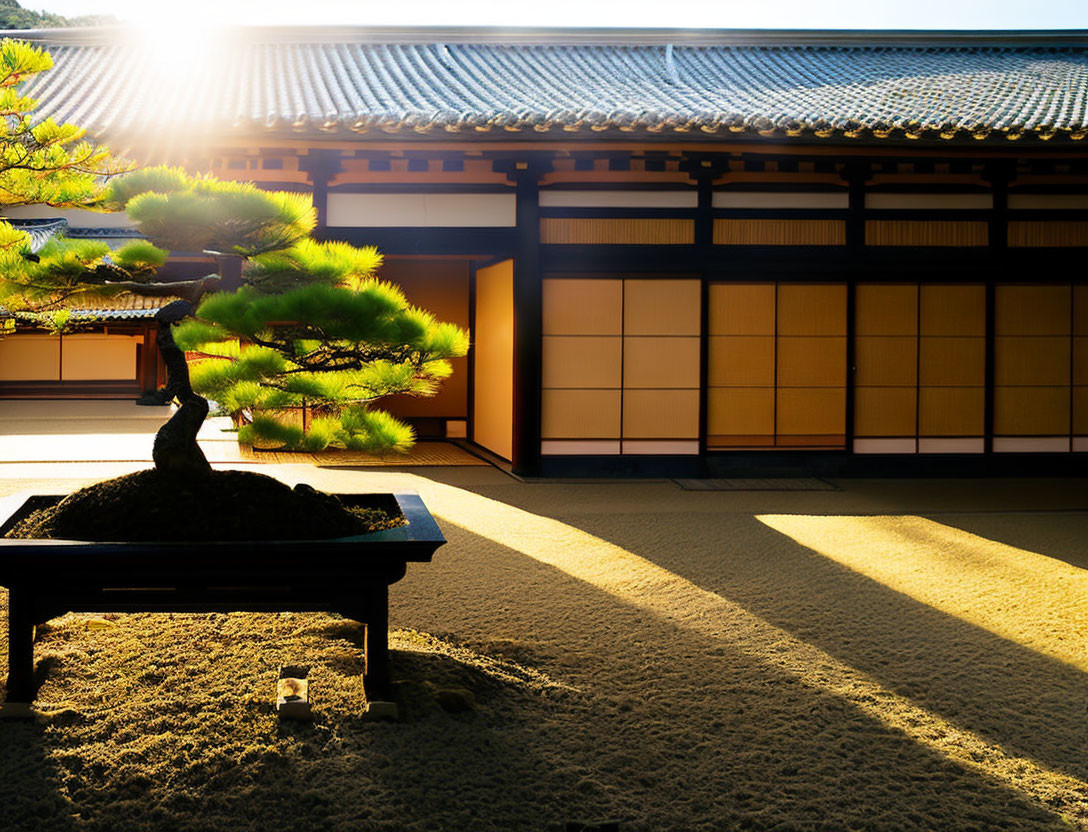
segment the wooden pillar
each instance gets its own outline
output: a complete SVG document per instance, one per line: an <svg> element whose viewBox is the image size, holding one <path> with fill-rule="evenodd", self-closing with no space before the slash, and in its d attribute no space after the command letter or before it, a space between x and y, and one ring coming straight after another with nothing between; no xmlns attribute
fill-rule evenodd
<svg viewBox="0 0 1088 832"><path fill-rule="evenodd" d="M328 186L331 179L342 170L342 153L338 150L330 150L312 149L306 156L301 158L299 164L300 169L305 171L311 184L313 201L317 216L315 234L320 240L327 225Z"/></svg>
<svg viewBox="0 0 1088 832"><path fill-rule="evenodd" d="M985 296L984 428L984 453L992 454L994 433L995 361L995 308L996 290L993 275L1002 271L1008 246L1008 187L1015 174L1015 161L1003 160L988 164L982 177L990 183L992 191L992 208L988 225L988 244L992 267L987 278Z"/></svg>
<svg viewBox="0 0 1088 832"><path fill-rule="evenodd" d="M243 258L236 254L218 253L215 255L219 274L222 281L221 290L233 292L242 287Z"/></svg>
<svg viewBox="0 0 1088 832"><path fill-rule="evenodd" d="M507 174L515 182L517 243L515 253L513 282L514 310L514 353L512 471L517 475L534 476L539 474L541 461L542 357L542 276L540 270L540 234L539 179L550 167L550 162L535 159L527 161L515 161Z"/></svg>
<svg viewBox="0 0 1088 832"><path fill-rule="evenodd" d="M709 360L709 287L710 276L705 269L713 260L713 181L728 170L728 158L717 157L713 159L691 159L686 164L690 177L695 181L697 192L697 203L694 232L695 258L700 267L701 294L700 329L699 448L700 465L705 466L708 430Z"/></svg>
<svg viewBox="0 0 1088 832"><path fill-rule="evenodd" d="M847 311L845 417L844 440L847 453L852 453L855 428L856 384L856 276L865 254L865 205L866 183L871 177L871 166L866 162L851 162L844 166L842 174L848 185L848 211L846 223L846 244L850 267L847 271L850 276L847 285Z"/></svg>
<svg viewBox="0 0 1088 832"><path fill-rule="evenodd" d="M865 184L872 177L871 168L868 162L849 162L843 167L842 176L848 184L848 213L846 223L846 244L849 256L856 261L865 248Z"/></svg>
<svg viewBox="0 0 1088 832"><path fill-rule="evenodd" d="M156 331L151 327L144 324L140 333L143 340L139 350L138 382L142 393L150 393L155 391L159 388L157 367L158 361L158 354L156 342Z"/></svg>
<svg viewBox="0 0 1088 832"><path fill-rule="evenodd" d="M1000 265L1002 256L1008 247L1008 187L1015 174L1015 163L1008 161L1002 161L988 164L982 177L992 186L992 208L989 221L988 236L989 249L996 265Z"/></svg>

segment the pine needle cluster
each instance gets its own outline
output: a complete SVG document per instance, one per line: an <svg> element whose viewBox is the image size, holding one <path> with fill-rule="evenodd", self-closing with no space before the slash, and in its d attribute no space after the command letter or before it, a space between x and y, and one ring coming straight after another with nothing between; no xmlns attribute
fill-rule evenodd
<svg viewBox="0 0 1088 832"><path fill-rule="evenodd" d="M47 204L59 208L76 207L93 209L99 206L102 195L102 177L131 169L131 164L114 158L107 147L88 141L84 129L71 124L58 124L52 119L34 120L33 113L38 102L21 94L19 86L26 78L52 68L52 59L46 51L21 41L2 39L0 43L0 207L36 204Z"/></svg>
<svg viewBox="0 0 1088 832"><path fill-rule="evenodd" d="M0 208L37 204L44 204L57 208L103 209L103 179L131 169L131 164L114 158L109 149L86 139L83 128L46 119L35 121L32 114L38 102L20 94L20 84L28 77L50 69L54 65L48 52L21 41L0 39ZM30 258L30 236L0 219L0 287L0 303L12 311L41 303L54 306L80 294L102 294L100 289L78 287L78 273L94 273L109 254L94 244L54 244Z"/></svg>
<svg viewBox="0 0 1088 832"><path fill-rule="evenodd" d="M115 210L125 210L146 237L156 244L171 250L191 252L214 251L251 257L291 247L308 238L316 223L316 215L309 194L264 191L251 183L220 180L210 175L191 175L177 167L158 166L140 170L112 182L105 198L105 203Z"/></svg>
<svg viewBox="0 0 1088 832"><path fill-rule="evenodd" d="M175 340L197 359L190 365L194 389L217 402L240 422L240 440L290 450L319 451L331 446L369 452L405 451L415 440L410 427L372 405L389 394L432 396L451 371L449 359L467 354L468 335L455 325L436 321L433 315L410 305L400 289L374 276L382 258L374 249L354 249L343 244L306 242L287 251L255 258L246 273L247 286L235 293L218 293L203 300L194 318L175 329ZM305 408L312 418L291 418Z"/></svg>
<svg viewBox="0 0 1088 832"><path fill-rule="evenodd" d="M12 249L8 249L0 279L0 305L12 312L49 313L72 307L92 307L100 301L116 297L128 290L121 283L125 281L147 282L153 278L158 268L164 263L168 253L145 241L134 241L114 250L102 241L56 237L50 240L31 258L22 253L29 244L28 235L0 222L0 247L4 244L5 229L11 233L6 239L11 241Z"/></svg>

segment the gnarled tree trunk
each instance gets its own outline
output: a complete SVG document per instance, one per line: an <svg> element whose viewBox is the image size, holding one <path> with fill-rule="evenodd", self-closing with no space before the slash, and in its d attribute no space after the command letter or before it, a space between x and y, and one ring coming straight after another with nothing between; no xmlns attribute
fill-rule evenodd
<svg viewBox="0 0 1088 832"><path fill-rule="evenodd" d="M116 284L135 294L153 297L179 297L184 299L172 302L160 309L155 317L158 327L156 339L159 351L167 368L168 377L163 393L164 403L177 398L180 408L156 435L153 450L153 460L157 470L188 476L207 474L212 470L196 440L197 434L209 411L208 402L192 390L185 355L173 339L172 326L192 314L203 295L221 289L222 279L215 274L204 278L168 283L121 282Z"/></svg>
<svg viewBox="0 0 1088 832"><path fill-rule="evenodd" d="M168 376L165 391L167 400L177 399L180 408L156 434L153 450L153 460L158 471L187 476L201 476L209 473L211 468L196 440L197 434L209 411L208 401L192 391L185 355L173 339L172 326L191 314L194 307L188 300L177 300L159 310L155 317L158 326L157 346L167 368Z"/></svg>

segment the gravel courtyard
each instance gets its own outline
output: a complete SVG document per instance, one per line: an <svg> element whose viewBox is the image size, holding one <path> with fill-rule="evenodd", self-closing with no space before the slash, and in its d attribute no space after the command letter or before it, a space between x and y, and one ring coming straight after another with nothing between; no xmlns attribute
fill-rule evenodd
<svg viewBox="0 0 1088 832"><path fill-rule="evenodd" d="M671 482L520 483L491 468L423 468L386 472L265 465L261 472L338 491L418 490L450 540L430 564L413 566L391 595L395 676L404 717L400 723L364 722L358 625L325 615L66 615L41 629L36 648L42 682L34 721L0 721L0 830L562 830L568 822L618 821L622 830L1088 830L1088 488L1082 480L834 480L835 491L686 491ZM139 465L0 465L0 495L26 490L55 494ZM272 707L276 670L281 663L310 663L315 723L280 724ZM475 704L463 712L444 708L449 691L471 691ZM6 674L6 628L0 661Z"/></svg>

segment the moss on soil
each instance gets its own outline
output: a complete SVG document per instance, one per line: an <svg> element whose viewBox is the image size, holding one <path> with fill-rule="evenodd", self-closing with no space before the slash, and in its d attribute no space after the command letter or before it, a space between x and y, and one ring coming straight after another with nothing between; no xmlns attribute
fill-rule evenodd
<svg viewBox="0 0 1088 832"><path fill-rule="evenodd" d="M338 498L302 484L292 488L266 475L240 471L214 471L202 477L178 477L150 469L98 483L76 491L55 505L34 511L5 535L10 538L45 538L100 541L209 540L297 540L334 538L367 533L406 524L404 517L376 507L347 507Z"/></svg>

